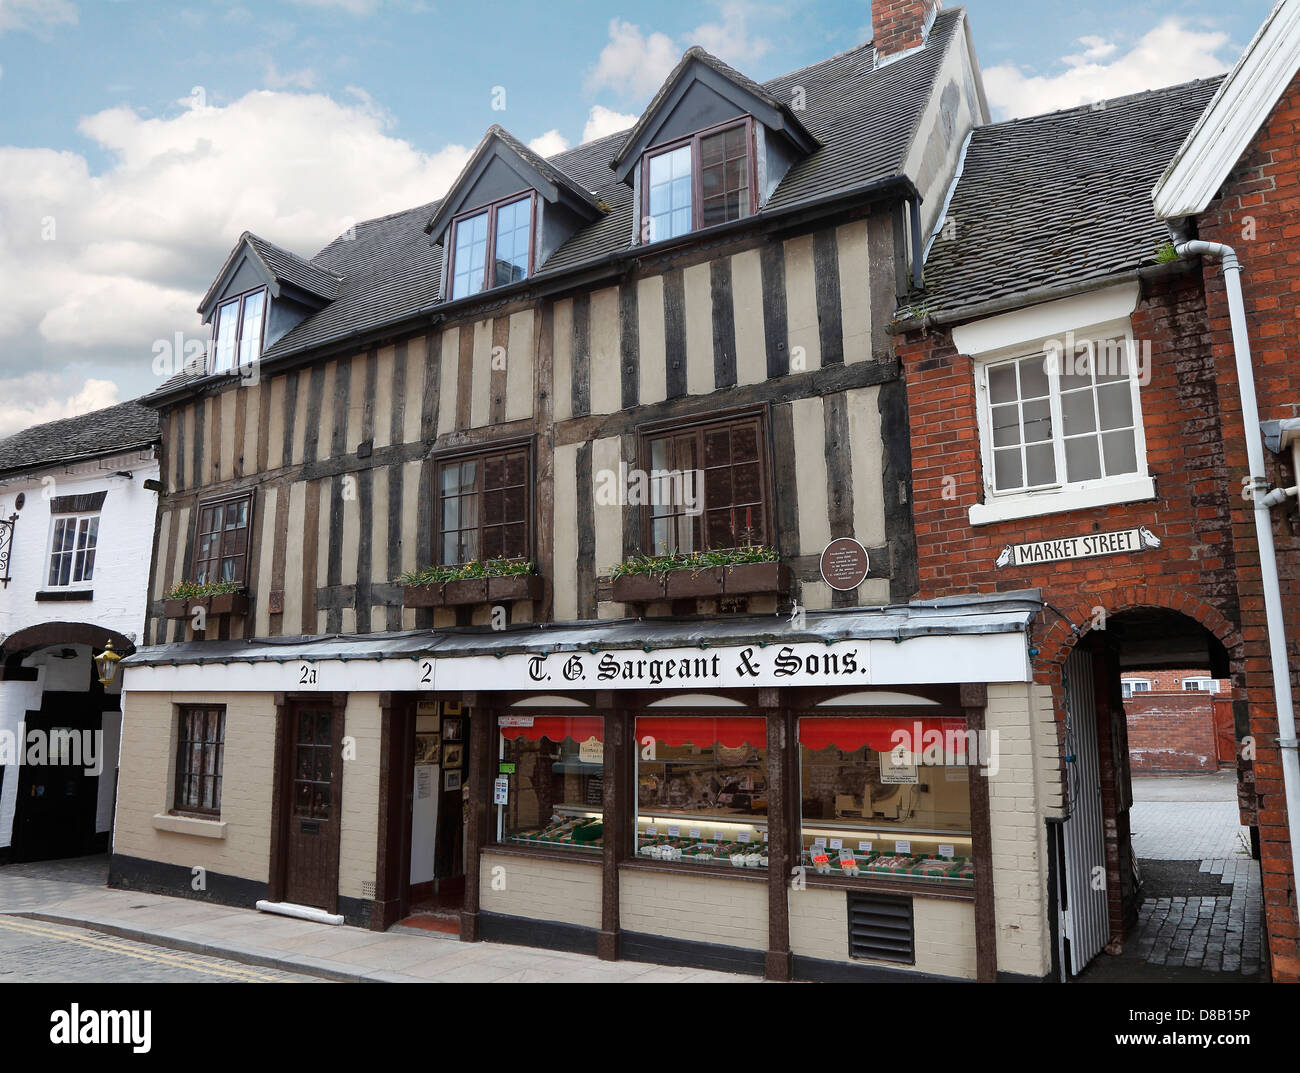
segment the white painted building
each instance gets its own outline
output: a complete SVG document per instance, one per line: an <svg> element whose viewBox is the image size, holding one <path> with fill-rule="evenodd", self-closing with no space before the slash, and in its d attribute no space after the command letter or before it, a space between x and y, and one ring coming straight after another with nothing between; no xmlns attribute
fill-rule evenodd
<svg viewBox="0 0 1300 1073"><path fill-rule="evenodd" d="M110 639L121 654L131 652L143 628L157 498L157 419L153 412L130 402L82 416L37 426L0 441L0 641L0 858L31 859L73 855L106 847L112 827L120 730L120 675L108 686L101 686L92 658Z"/></svg>

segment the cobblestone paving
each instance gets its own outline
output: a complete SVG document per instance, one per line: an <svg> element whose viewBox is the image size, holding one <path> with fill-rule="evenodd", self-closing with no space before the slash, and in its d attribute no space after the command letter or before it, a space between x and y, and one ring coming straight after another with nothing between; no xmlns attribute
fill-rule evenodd
<svg viewBox="0 0 1300 1073"><path fill-rule="evenodd" d="M20 982L113 983L321 982L313 978L192 953L170 950L81 929L10 916L0 916L0 984Z"/></svg>
<svg viewBox="0 0 1300 1073"><path fill-rule="evenodd" d="M6 864L0 867L0 913L32 910L61 900L79 892L88 887L105 887L107 879L108 857L105 853L93 856L51 861Z"/></svg>
<svg viewBox="0 0 1300 1073"><path fill-rule="evenodd" d="M1232 974L1238 978L1258 977L1262 970L1262 892L1259 865L1248 856L1248 831L1240 825L1233 779L1216 776L1173 781L1133 780L1135 801L1130 815L1134 854L1141 861L1200 861L1200 872L1220 876L1224 893L1213 896L1147 896L1140 909L1137 927L1129 934L1120 962L1137 963L1169 971L1198 970L1206 974ZM1156 800L1141 800L1145 788Z"/></svg>

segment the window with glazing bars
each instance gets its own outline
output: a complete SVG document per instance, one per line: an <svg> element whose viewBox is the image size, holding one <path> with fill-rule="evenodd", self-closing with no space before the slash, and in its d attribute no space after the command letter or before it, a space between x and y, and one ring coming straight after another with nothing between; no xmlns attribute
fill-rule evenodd
<svg viewBox="0 0 1300 1073"><path fill-rule="evenodd" d="M199 584L227 581L240 585L245 585L252 500L251 493L239 497L201 505L198 514L194 563L194 580Z"/></svg>
<svg viewBox="0 0 1300 1073"><path fill-rule="evenodd" d="M448 566L501 557L512 559L526 558L529 553L529 533L528 450L524 446L511 450L460 457L444 461L438 468L440 562Z"/></svg>
<svg viewBox="0 0 1300 1073"><path fill-rule="evenodd" d="M51 588L76 586L90 583L93 579L99 521L99 514L77 516L55 516L52 523L51 548L47 584Z"/></svg>
<svg viewBox="0 0 1300 1073"><path fill-rule="evenodd" d="M179 721L174 808L181 811L220 814L221 804L225 709L220 707L182 706L179 712Z"/></svg>

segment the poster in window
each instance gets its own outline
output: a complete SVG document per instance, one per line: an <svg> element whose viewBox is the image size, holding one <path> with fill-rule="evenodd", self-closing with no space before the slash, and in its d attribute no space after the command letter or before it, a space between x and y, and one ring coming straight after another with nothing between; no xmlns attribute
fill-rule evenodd
<svg viewBox="0 0 1300 1073"><path fill-rule="evenodd" d="M418 765L423 764L437 764L439 760L440 735L436 732L416 733L415 754L414 763Z"/></svg>
<svg viewBox="0 0 1300 1073"><path fill-rule="evenodd" d="M445 768L452 768L457 769L463 767L463 745L459 743L451 744L444 743L443 747L442 758L442 766Z"/></svg>

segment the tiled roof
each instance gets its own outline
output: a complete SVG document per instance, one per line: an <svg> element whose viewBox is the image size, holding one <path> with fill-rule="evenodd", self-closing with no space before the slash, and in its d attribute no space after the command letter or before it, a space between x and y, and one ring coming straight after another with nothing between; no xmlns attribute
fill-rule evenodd
<svg viewBox="0 0 1300 1073"><path fill-rule="evenodd" d="M245 237L254 250L279 281L287 283L327 300L334 298L338 292L339 278L305 259L282 248L255 234L248 232Z"/></svg>
<svg viewBox="0 0 1300 1073"><path fill-rule="evenodd" d="M814 198L848 192L900 175L936 72L950 43L958 37L964 11L956 9L940 14L925 49L878 70L874 66L874 49L868 43L765 83L760 89L777 102L793 102L798 88L807 106L795 114L821 146L790 169L762 212L769 214L792 208ZM431 245L423 229L441 204L437 201L357 224L351 235L339 236L309 260L325 273L343 277L333 302L308 317L265 351L267 361L332 344L431 312L439 302L442 247ZM534 277L541 280L633 247L633 189L617 179L609 163L629 135L623 130L547 158L557 171L608 207L608 211L563 243ZM158 394L164 394L194 378L182 375L168 382Z"/></svg>
<svg viewBox="0 0 1300 1073"><path fill-rule="evenodd" d="M76 417L63 419L28 428L0 441L0 473L69 461L145 446L159 439L159 420L157 412L133 400Z"/></svg>
<svg viewBox="0 0 1300 1073"><path fill-rule="evenodd" d="M974 130L966 151L963 170L925 264L925 305L929 313L951 319L964 309L1038 288L1108 276L1152 262L1168 235L1152 213L1151 188L1215 92L1219 77L1141 93L1087 106L990 125Z"/></svg>

